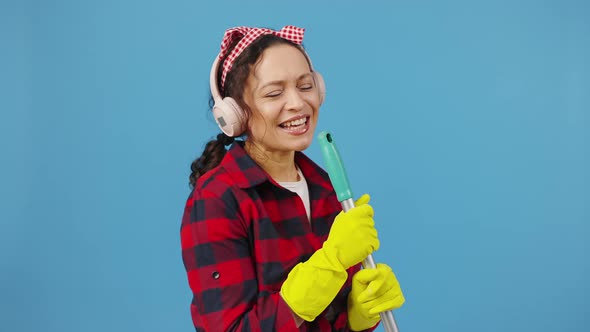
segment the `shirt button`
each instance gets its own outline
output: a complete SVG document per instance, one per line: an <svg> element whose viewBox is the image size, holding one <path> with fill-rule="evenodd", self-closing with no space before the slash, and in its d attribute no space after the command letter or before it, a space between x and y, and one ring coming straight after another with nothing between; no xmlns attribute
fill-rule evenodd
<svg viewBox="0 0 590 332"><path fill-rule="evenodd" d="M219 272L215 271L212 273L213 280L214 279L216 280L219 279L220 275Z"/></svg>

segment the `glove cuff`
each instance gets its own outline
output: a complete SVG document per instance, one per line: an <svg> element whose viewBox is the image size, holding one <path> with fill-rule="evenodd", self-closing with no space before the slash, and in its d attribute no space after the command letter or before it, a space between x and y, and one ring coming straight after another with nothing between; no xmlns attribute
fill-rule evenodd
<svg viewBox="0 0 590 332"><path fill-rule="evenodd" d="M325 241L321 250L323 250L326 256L326 260L327 258L331 263L335 269L347 270L350 266L344 266L341 262L341 260L338 255L338 249L331 244L330 242L326 241Z"/></svg>
<svg viewBox="0 0 590 332"><path fill-rule="evenodd" d="M295 314L307 321L313 321L331 303L338 293L348 277L347 271L343 267L333 253L328 250L321 248L314 253L306 262L297 264L291 271L282 286L280 293L283 299Z"/></svg>

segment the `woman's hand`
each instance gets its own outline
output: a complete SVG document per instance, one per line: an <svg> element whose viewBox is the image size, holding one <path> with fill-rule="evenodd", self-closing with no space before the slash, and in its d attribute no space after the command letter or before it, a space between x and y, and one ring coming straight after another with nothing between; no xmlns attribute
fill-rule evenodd
<svg viewBox="0 0 590 332"><path fill-rule="evenodd" d="M352 281L352 288L348 298L348 317L349 325L353 331L358 331L364 330L374 326L379 322L380 318L379 313L395 309L401 307L405 301L401 288L397 279L391 268L385 264L377 264L377 267L373 269L365 269L361 270L354 275Z"/></svg>
<svg viewBox="0 0 590 332"><path fill-rule="evenodd" d="M345 270L361 262L376 250L378 250L380 244L374 224L373 218L374 214L373 208L368 204L370 199L369 195L365 194L355 202L355 207L346 212L342 212L337 215L331 228L328 238L325 242L323 247L327 250L334 253Z"/></svg>

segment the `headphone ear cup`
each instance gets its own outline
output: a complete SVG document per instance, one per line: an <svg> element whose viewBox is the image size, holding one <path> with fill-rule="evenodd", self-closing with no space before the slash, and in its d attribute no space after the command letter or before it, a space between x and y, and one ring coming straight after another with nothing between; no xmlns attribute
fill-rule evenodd
<svg viewBox="0 0 590 332"><path fill-rule="evenodd" d="M236 137L241 135L245 131L247 123L245 113L233 98L227 97L216 103L213 108L213 114L216 122L221 130L229 137Z"/></svg>
<svg viewBox="0 0 590 332"><path fill-rule="evenodd" d="M326 88L324 80L322 76L319 72L315 71L314 72L315 80L319 95L320 99L320 103L321 105L324 101L325 100Z"/></svg>

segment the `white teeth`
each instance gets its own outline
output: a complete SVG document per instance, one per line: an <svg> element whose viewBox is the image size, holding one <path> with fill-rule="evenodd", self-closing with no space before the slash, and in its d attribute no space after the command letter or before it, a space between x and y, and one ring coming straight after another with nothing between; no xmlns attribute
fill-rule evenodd
<svg viewBox="0 0 590 332"><path fill-rule="evenodd" d="M293 126L298 126L306 123L307 121L307 117L306 117L296 120L287 122L282 124L282 126L287 128Z"/></svg>

